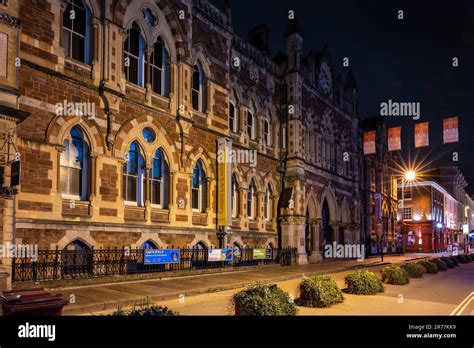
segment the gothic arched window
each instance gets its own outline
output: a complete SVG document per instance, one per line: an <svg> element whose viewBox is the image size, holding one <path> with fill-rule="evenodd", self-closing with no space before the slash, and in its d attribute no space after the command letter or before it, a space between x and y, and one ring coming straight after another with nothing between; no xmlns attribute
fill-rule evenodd
<svg viewBox="0 0 474 348"><path fill-rule="evenodd" d="M199 159L193 171L192 184L192 210L200 212L204 212L207 206L207 181L205 172L203 166L202 161Z"/></svg>
<svg viewBox="0 0 474 348"><path fill-rule="evenodd" d="M191 86L192 108L200 112L206 112L206 99L207 95L206 94L205 77L204 72L202 66L199 62L193 67Z"/></svg>
<svg viewBox="0 0 474 348"><path fill-rule="evenodd" d="M150 186L150 203L156 205L160 206L162 208L168 208L169 200L169 169L168 164L163 153L161 149L157 149L153 158L152 167L149 174Z"/></svg>
<svg viewBox="0 0 474 348"><path fill-rule="evenodd" d="M88 193L89 159L89 146L82 131L79 127L75 126L71 130L68 137L64 141L64 150L61 154L60 161L60 190L63 195L70 196L77 199L83 200L87 199Z"/></svg>
<svg viewBox="0 0 474 348"><path fill-rule="evenodd" d="M150 81L152 88L154 92L164 96L169 96L170 73L170 69L168 53L165 47L165 45L161 38L159 37L154 46L153 52L150 57L151 81Z"/></svg>
<svg viewBox="0 0 474 348"><path fill-rule="evenodd" d="M256 187L254 182L253 179L250 183L249 188L247 194L247 215L249 219L255 219L256 215L256 196L255 198L256 191Z"/></svg>
<svg viewBox="0 0 474 348"><path fill-rule="evenodd" d="M124 201L136 203L139 206L143 206L144 201L143 196L144 172L145 162L140 150L140 147L136 141L132 142L126 155L126 162L123 166L123 197Z"/></svg>
<svg viewBox="0 0 474 348"><path fill-rule="evenodd" d="M128 31L127 39L125 41L124 45L124 49L125 63L124 63L126 79L130 82L144 88L144 82L145 70L144 65L145 59L144 55L145 51L145 42L144 38L141 34L140 29L135 21L132 26Z"/></svg>

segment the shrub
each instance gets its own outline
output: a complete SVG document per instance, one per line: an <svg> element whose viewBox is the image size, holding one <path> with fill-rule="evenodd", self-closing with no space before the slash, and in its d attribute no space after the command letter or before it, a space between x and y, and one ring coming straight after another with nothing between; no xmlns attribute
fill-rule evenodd
<svg viewBox="0 0 474 348"><path fill-rule="evenodd" d="M411 262L413 263L408 263L402 266L402 267L407 273L410 278L421 278L424 272L425 273L426 273L426 269L421 265L417 263Z"/></svg>
<svg viewBox="0 0 474 348"><path fill-rule="evenodd" d="M437 274L438 272L438 268L437 264L433 262L428 260L425 260L418 263L420 264L426 269L427 273L432 274Z"/></svg>
<svg viewBox="0 0 474 348"><path fill-rule="evenodd" d="M446 263L446 262L439 258L437 258L430 260L435 263L436 263L437 266L439 271L446 271L448 267Z"/></svg>
<svg viewBox="0 0 474 348"><path fill-rule="evenodd" d="M459 262L457 258L454 256L450 256L449 259L453 262L454 266L459 266Z"/></svg>
<svg viewBox="0 0 474 348"><path fill-rule="evenodd" d="M128 312L119 307L113 315L116 316L172 316L176 316L180 314L178 312L174 312L170 310L166 307L155 305L150 305L148 306L143 306L135 307Z"/></svg>
<svg viewBox="0 0 474 348"><path fill-rule="evenodd" d="M259 284L251 285L234 295L233 300L235 307L236 315L269 316L286 316L295 315L297 311L295 305L288 294L274 284L267 285Z"/></svg>
<svg viewBox="0 0 474 348"><path fill-rule="evenodd" d="M450 259L452 258L446 257L441 257L440 259L444 262L445 262L448 268L454 268L455 266L454 262Z"/></svg>
<svg viewBox="0 0 474 348"><path fill-rule="evenodd" d="M403 285L409 283L409 279L407 273L402 269L398 266L392 265L386 267L381 270L382 277L382 281L385 283L397 285Z"/></svg>
<svg viewBox="0 0 474 348"><path fill-rule="evenodd" d="M345 276L345 281L347 285L346 291L349 293L354 294L369 295L384 291L384 286L381 280L378 276L371 272L364 270L353 272Z"/></svg>
<svg viewBox="0 0 474 348"><path fill-rule="evenodd" d="M342 291L337 286L336 282L328 276L315 276L317 277L305 278L300 284L300 296L299 303L303 306L323 308L321 307L328 307L334 304L340 303L344 301Z"/></svg>
<svg viewBox="0 0 474 348"><path fill-rule="evenodd" d="M467 254L465 255L469 257L471 262L474 261L474 254Z"/></svg>

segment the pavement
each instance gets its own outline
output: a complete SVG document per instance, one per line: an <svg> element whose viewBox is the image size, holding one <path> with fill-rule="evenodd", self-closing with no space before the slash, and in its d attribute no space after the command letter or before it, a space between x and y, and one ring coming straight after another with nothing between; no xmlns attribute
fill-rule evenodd
<svg viewBox="0 0 474 348"><path fill-rule="evenodd" d="M362 268L381 267L390 263L398 263L441 255L442 254L429 254L415 253L395 256L384 256L383 264L379 258L371 258L360 261L352 260L331 261L305 265L284 267L277 265L227 272L168 278L140 280L134 281L89 285L56 289L51 292L62 293L65 298L70 300L70 304L64 307L63 315L83 315L106 314L115 310L119 307L126 308L141 303L145 300L151 303L169 301L188 302L195 296L203 294L214 294L213 300L219 301L219 297L232 296L227 291L239 289L256 282L265 283L277 283L288 282L288 286L296 285L302 277L321 274L338 274L338 279L343 282L343 275L346 271ZM203 312L202 302L199 306ZM195 313L199 314L213 314L211 313Z"/></svg>

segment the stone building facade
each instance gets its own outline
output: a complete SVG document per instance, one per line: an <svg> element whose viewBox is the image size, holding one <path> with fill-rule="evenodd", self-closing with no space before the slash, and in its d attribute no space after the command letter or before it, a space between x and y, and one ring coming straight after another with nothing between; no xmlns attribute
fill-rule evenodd
<svg viewBox="0 0 474 348"><path fill-rule="evenodd" d="M378 254L382 248L385 253L394 252L401 248L401 231L397 224L397 211L398 207L397 184L400 178L401 168L397 165L399 153L388 151L388 128L382 116L364 119L362 126L365 131L376 131L375 147L376 151L375 154L365 155L363 159L363 206L364 204L363 232L366 250L368 254Z"/></svg>
<svg viewBox="0 0 474 348"><path fill-rule="evenodd" d="M330 242L356 243L360 242L362 211L360 187L361 173L361 132L358 124L355 81L350 71L345 82L336 74L327 48L303 54L303 36L295 19L289 21L285 37L287 49L273 58L268 54L268 31L264 26L256 27L245 40L232 31L230 4L222 11L205 0L34 0L2 0L0 12L9 14L14 20L0 22L0 32L8 34L7 78L0 76L1 93L8 93L8 102L0 101L25 116L15 127L16 145L21 158L21 181L15 201L14 233L3 231L3 238L17 243L38 244L40 249L129 246L182 247L190 246L209 247L219 245L216 222L217 193L216 184L217 138L226 137L233 141L233 149L257 151L257 163L240 163L232 166L232 220L223 244L231 246L297 246L299 263L320 259L323 245Z"/></svg>

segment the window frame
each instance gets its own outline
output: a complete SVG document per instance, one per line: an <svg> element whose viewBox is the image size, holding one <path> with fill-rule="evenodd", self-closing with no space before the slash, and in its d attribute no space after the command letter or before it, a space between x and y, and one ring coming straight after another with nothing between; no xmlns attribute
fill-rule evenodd
<svg viewBox="0 0 474 348"><path fill-rule="evenodd" d="M93 53L91 49L92 34L91 25L92 13L89 7L84 0L68 0L66 8L62 15L62 31L61 44L64 49L66 57L90 66L92 63L92 55ZM69 19L71 22L71 28L65 26L65 17L70 15L71 11L77 11L77 8L84 12L84 33L79 32L74 30L74 21L78 19ZM73 56L73 49L78 45L74 43L73 37L76 36L83 40L83 52L84 56L83 59L79 59ZM80 7L77 2L81 3L83 7ZM69 39L65 39L67 35Z"/></svg>
<svg viewBox="0 0 474 348"><path fill-rule="evenodd" d="M141 147L137 141L133 141L128 147L127 153L130 153L130 149L133 143L136 146L137 150L136 164L137 168L137 175L128 173L130 158L126 161L122 167L122 198L125 205L132 206L144 207L145 199L144 201L145 183L145 170L144 166L146 162L144 155L142 155L142 151ZM135 178L136 182L136 186L135 190L136 194L136 200L134 201L128 200L127 194L128 180L129 176ZM128 168L126 173L125 168Z"/></svg>

